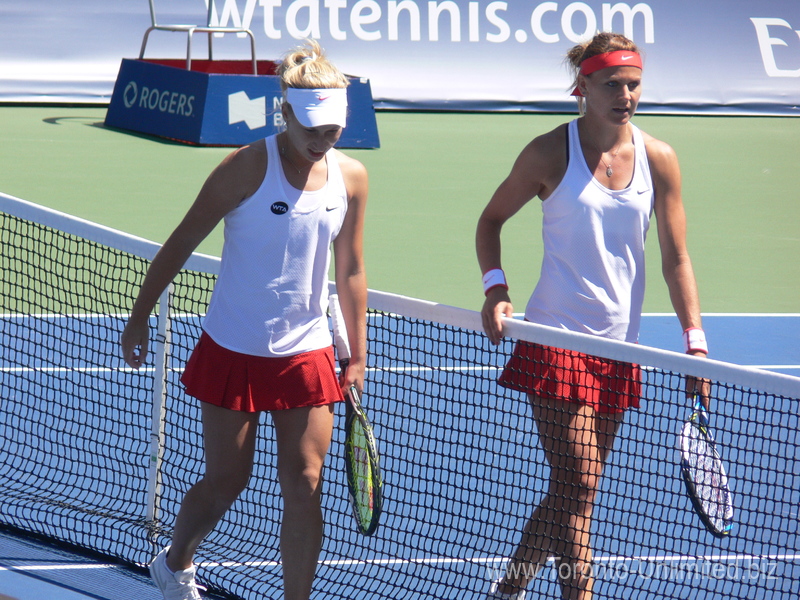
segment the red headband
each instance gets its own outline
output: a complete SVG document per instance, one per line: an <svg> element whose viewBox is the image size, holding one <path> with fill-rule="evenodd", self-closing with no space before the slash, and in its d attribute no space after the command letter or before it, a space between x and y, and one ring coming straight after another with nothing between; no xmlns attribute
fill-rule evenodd
<svg viewBox="0 0 800 600"><path fill-rule="evenodd" d="M613 51L589 57L580 63L580 74L587 76L599 70L610 67L627 66L633 66L642 69L642 64L641 57L638 53L630 51ZM572 94L574 96L582 96L580 90L576 87Z"/></svg>

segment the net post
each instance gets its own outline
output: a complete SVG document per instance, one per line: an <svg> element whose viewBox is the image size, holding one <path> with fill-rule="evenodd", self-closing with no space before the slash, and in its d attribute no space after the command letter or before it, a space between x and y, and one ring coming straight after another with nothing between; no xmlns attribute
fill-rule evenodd
<svg viewBox="0 0 800 600"><path fill-rule="evenodd" d="M158 512L158 502L161 484L161 466L163 451L162 439L165 410L167 364L168 356L168 349L170 342L170 299L175 288L171 283L161 295L158 305L157 318L157 331L154 350L154 378L152 394L151 429L150 438L150 458L148 482L148 495L146 515L146 520L152 532L157 528Z"/></svg>

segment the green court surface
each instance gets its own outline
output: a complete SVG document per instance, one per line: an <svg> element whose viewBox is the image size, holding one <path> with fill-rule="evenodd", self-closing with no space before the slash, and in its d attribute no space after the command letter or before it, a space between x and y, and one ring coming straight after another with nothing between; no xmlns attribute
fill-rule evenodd
<svg viewBox="0 0 800 600"><path fill-rule="evenodd" d="M471 309L481 307L481 281L474 250L474 230L481 210L527 141L573 117L569 115L380 112L377 116L382 148L375 150L345 150L368 166L371 184L365 243L369 287ZM633 121L644 130L674 146L682 165L685 204L689 220L689 245L698 279L703 312L800 313L800 150L800 118L770 118L639 116ZM231 149L194 147L104 128L105 107L1 106L0 115L0 191L162 243L190 205L206 176ZM504 261L517 311L522 310L538 275L541 253L540 212L534 200L504 228ZM655 226L649 238L649 280L644 312L668 312L672 310L660 270ZM218 256L222 235L219 227L199 250Z"/></svg>

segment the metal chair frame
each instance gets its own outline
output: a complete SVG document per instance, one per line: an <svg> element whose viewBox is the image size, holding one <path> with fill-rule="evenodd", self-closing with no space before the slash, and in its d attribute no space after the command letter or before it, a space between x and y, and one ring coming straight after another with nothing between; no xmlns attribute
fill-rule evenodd
<svg viewBox="0 0 800 600"><path fill-rule="evenodd" d="M148 0L151 18L151 26L145 31L140 52L139 59L143 59L149 36L152 31L161 31L182 32L187 34L186 70L191 70L192 54L192 41L195 33L206 33L208 37L208 59L213 61L213 35L219 33L244 33L249 39L250 43L253 74L257 74L257 65L254 35L251 30L243 27L226 27L211 25L214 6L214 0L208 0L208 10L205 25L179 24L158 24L154 0Z"/></svg>

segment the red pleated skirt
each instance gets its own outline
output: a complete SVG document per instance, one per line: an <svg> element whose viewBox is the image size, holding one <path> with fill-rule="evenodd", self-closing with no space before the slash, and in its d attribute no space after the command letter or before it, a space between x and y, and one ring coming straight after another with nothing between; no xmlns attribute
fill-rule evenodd
<svg viewBox="0 0 800 600"><path fill-rule="evenodd" d="M620 413L627 409L639 407L641 391L641 373L639 365L615 361L569 350L563 350L519 340L498 381L501 386L534 395L542 398L562 400L590 405L599 413Z"/></svg>
<svg viewBox="0 0 800 600"><path fill-rule="evenodd" d="M336 373L332 346L287 357L260 357L231 351L219 345L204 331L189 359L181 379L188 394L204 402L232 410L247 412L271 411L328 404L344 400Z"/></svg>

